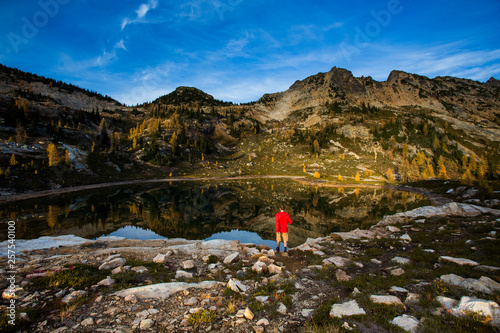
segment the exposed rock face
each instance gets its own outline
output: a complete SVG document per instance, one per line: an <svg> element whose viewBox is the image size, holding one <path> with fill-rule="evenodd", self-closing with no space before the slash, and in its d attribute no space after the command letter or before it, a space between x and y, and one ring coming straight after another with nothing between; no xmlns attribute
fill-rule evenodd
<svg viewBox="0 0 500 333"><path fill-rule="evenodd" d="M264 95L255 106L262 120L274 119L283 120L296 112L306 112L309 116L316 115L316 123L321 122L320 114L325 108L326 103L344 102L350 105L361 106L362 104L380 107L394 108L398 109L405 106L416 106L432 110L441 118L452 123L459 119L463 122L469 124L474 132L486 134L481 129L470 121L469 116L473 114L489 122L494 122L500 108L500 101L498 97L499 80L492 78L486 83L451 77L437 77L433 79L418 75L396 70L392 71L386 81L380 82L374 80L370 77L355 77L349 70L333 67L329 72L316 74L300 81L296 81L288 90L278 93ZM493 128L491 133L495 140L500 140L500 132L497 128Z"/></svg>
<svg viewBox="0 0 500 333"><path fill-rule="evenodd" d="M125 297L132 294L141 299L156 298L166 298L170 296L170 295L179 291L186 290L190 288L195 288L208 289L212 288L221 283L214 281L205 281L198 283L191 283L191 284L180 282L164 283L139 287L137 287L119 291L114 294L121 297Z"/></svg>

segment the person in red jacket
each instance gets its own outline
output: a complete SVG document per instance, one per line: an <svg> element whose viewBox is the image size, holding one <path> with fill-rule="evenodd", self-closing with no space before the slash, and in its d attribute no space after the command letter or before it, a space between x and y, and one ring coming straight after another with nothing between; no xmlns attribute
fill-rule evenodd
<svg viewBox="0 0 500 333"><path fill-rule="evenodd" d="M292 224L292 221L289 215L285 210L283 204L280 208L280 212L277 213L275 218L276 228L276 235L277 245L276 252L279 253L281 239L283 239L284 247L284 252L287 253L288 231L288 224Z"/></svg>

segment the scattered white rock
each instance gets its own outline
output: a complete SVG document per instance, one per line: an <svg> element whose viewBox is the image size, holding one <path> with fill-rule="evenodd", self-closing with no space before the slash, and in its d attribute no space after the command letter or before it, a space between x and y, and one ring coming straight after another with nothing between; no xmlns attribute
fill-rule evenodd
<svg viewBox="0 0 500 333"><path fill-rule="evenodd" d="M332 264L338 267L343 267L349 265L351 261L349 259L338 256L334 256L323 260L323 264L326 265L330 265Z"/></svg>
<svg viewBox="0 0 500 333"><path fill-rule="evenodd" d="M406 305L410 305L418 303L420 299L420 295L419 295L415 293L409 293L406 298L404 302Z"/></svg>
<svg viewBox="0 0 500 333"><path fill-rule="evenodd" d="M253 329L255 333L263 333L264 331L264 327L259 325L254 325L256 326L252 326Z"/></svg>
<svg viewBox="0 0 500 333"><path fill-rule="evenodd" d="M365 315L366 313L358 304L355 300L351 300L351 301L343 303L337 304L333 304L330 312L330 316L332 317L336 317L341 318L346 316Z"/></svg>
<svg viewBox="0 0 500 333"><path fill-rule="evenodd" d="M340 269L338 269L335 274L338 281L350 281L352 278L344 271Z"/></svg>
<svg viewBox="0 0 500 333"><path fill-rule="evenodd" d="M412 241L411 237L407 234L405 234L401 236L400 239L401 240L405 241L410 242Z"/></svg>
<svg viewBox="0 0 500 333"><path fill-rule="evenodd" d="M241 309L234 315L238 318L243 318L244 316L245 310Z"/></svg>
<svg viewBox="0 0 500 333"><path fill-rule="evenodd" d="M146 310L136 313L136 317L141 318L147 318L149 315L150 314L148 310Z"/></svg>
<svg viewBox="0 0 500 333"><path fill-rule="evenodd" d="M284 315L286 315L287 311L287 308L281 301L278 305L278 307L276 311L281 314Z"/></svg>
<svg viewBox="0 0 500 333"><path fill-rule="evenodd" d="M149 329L154 325L154 321L151 319L144 319L142 320L141 320L139 328L142 330L147 330Z"/></svg>
<svg viewBox="0 0 500 333"><path fill-rule="evenodd" d="M369 297L371 301L378 304L395 305L399 305L404 306L404 305L398 297L390 295L373 295Z"/></svg>
<svg viewBox="0 0 500 333"><path fill-rule="evenodd" d="M193 306L197 304L198 302L198 301L195 297L191 297L191 298L184 300L183 304L186 306Z"/></svg>
<svg viewBox="0 0 500 333"><path fill-rule="evenodd" d="M148 271L148 269L146 267L142 266L135 266L137 267L132 267L130 270L140 274L140 273L144 273Z"/></svg>
<svg viewBox="0 0 500 333"><path fill-rule="evenodd" d="M111 271L112 276L113 275L122 273L126 273L128 271L125 267L127 266L120 266L115 268Z"/></svg>
<svg viewBox="0 0 500 333"><path fill-rule="evenodd" d="M2 294L2 298L5 299L17 299L19 298L19 294L24 290L22 287L17 286L12 289L10 287L4 290Z"/></svg>
<svg viewBox="0 0 500 333"><path fill-rule="evenodd" d="M166 255L164 254L157 254L153 260L154 263L165 263L166 261Z"/></svg>
<svg viewBox="0 0 500 333"><path fill-rule="evenodd" d="M417 332L417 329L420 322L415 317L404 314L401 316L395 317L392 321L391 323L402 328L403 329L407 332Z"/></svg>
<svg viewBox="0 0 500 333"><path fill-rule="evenodd" d="M226 257L225 258L223 261L223 263L227 265L232 263L236 261L238 261L239 257L239 252L235 252Z"/></svg>
<svg viewBox="0 0 500 333"><path fill-rule="evenodd" d="M409 293L407 289L395 286L392 286L390 290L390 292Z"/></svg>
<svg viewBox="0 0 500 333"><path fill-rule="evenodd" d="M443 308L447 310L451 310L453 308L458 304L458 300L453 299L448 297L441 296L437 296L439 297L436 297L436 301L440 303Z"/></svg>
<svg viewBox="0 0 500 333"><path fill-rule="evenodd" d="M405 273L404 269L400 268L397 268L390 271L390 273L391 275L396 276L400 276L404 274Z"/></svg>
<svg viewBox="0 0 500 333"><path fill-rule="evenodd" d="M247 247L246 249L245 247L246 254L247 256L251 256L261 254L260 250L257 249L252 247Z"/></svg>
<svg viewBox="0 0 500 333"><path fill-rule="evenodd" d="M138 297L134 294L129 294L131 295L127 295L124 299L124 301L128 302L135 303L138 301Z"/></svg>
<svg viewBox="0 0 500 333"><path fill-rule="evenodd" d="M98 286L109 286L115 283L115 280L113 279L109 276L107 276L107 278L102 280L96 284L100 285Z"/></svg>
<svg viewBox="0 0 500 333"><path fill-rule="evenodd" d="M400 265L406 265L411 263L411 260L407 258L397 256L393 258L392 257L391 262L393 262Z"/></svg>
<svg viewBox="0 0 500 333"><path fill-rule="evenodd" d="M374 258L373 259L372 257L371 262L378 265L382 264L382 262L381 261Z"/></svg>
<svg viewBox="0 0 500 333"><path fill-rule="evenodd" d="M268 301L269 297L270 296L255 296L255 299L260 302L262 303L266 303Z"/></svg>
<svg viewBox="0 0 500 333"><path fill-rule="evenodd" d="M77 290L79 291L75 291L65 296L61 301L62 302L68 304L69 304L81 297L85 296L87 295L87 291L81 290Z"/></svg>
<svg viewBox="0 0 500 333"><path fill-rule="evenodd" d="M244 311L244 317L249 320L252 320L254 317L254 315L252 311L247 307L246 308Z"/></svg>
<svg viewBox="0 0 500 333"><path fill-rule="evenodd" d="M126 263L126 260L123 258L115 258L111 260L102 264L99 268L99 270L104 270L113 269L117 267L122 266Z"/></svg>
<svg viewBox="0 0 500 333"><path fill-rule="evenodd" d="M188 261L183 261L181 265L182 269L191 269L195 267L193 262L191 261L193 260L186 260Z"/></svg>
<svg viewBox="0 0 500 333"><path fill-rule="evenodd" d="M94 319L92 317L88 317L90 318L87 318L81 322L81 325L84 326L90 326L94 325Z"/></svg>
<svg viewBox="0 0 500 333"><path fill-rule="evenodd" d="M401 232L401 229L397 227L393 226L387 226L387 228L390 232L394 233L399 232Z"/></svg>
<svg viewBox="0 0 500 333"><path fill-rule="evenodd" d="M354 329L349 325L349 323L348 322L344 322L341 327L346 330L350 331Z"/></svg>
<svg viewBox="0 0 500 333"><path fill-rule="evenodd" d="M282 271L282 267L277 266L273 264L270 264L267 268L270 274L280 274Z"/></svg>
<svg viewBox="0 0 500 333"><path fill-rule="evenodd" d="M269 325L269 321L267 319L263 318L261 319L258 321L257 321L256 325L261 326L267 326Z"/></svg>
<svg viewBox="0 0 500 333"><path fill-rule="evenodd" d="M233 279L233 278L229 280L227 286L232 290L236 292L246 292L248 288L247 287L247 286L242 283L237 279Z"/></svg>
<svg viewBox="0 0 500 333"><path fill-rule="evenodd" d="M175 275L175 279L185 278L188 279L193 278L193 274L192 273L181 270L177 270Z"/></svg>
<svg viewBox="0 0 500 333"><path fill-rule="evenodd" d="M252 267L252 271L253 271L259 274L263 274L263 273L267 272L267 266L264 262L260 261L257 261Z"/></svg>
<svg viewBox="0 0 500 333"><path fill-rule="evenodd" d="M314 309L302 309L301 311L301 315L306 318L309 318L314 311Z"/></svg>

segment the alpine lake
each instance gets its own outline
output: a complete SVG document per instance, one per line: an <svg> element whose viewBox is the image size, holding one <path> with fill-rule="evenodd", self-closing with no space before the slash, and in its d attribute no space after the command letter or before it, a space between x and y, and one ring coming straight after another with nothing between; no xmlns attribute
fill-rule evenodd
<svg viewBox="0 0 500 333"><path fill-rule="evenodd" d="M8 221L16 221L16 239L33 239L43 236L74 235L89 239L96 239L102 236L118 236L133 239L161 239L182 238L196 240L220 239L237 240L243 243L251 243L275 246L275 225L274 218L280 204L284 204L293 221L289 228L289 247L303 244L309 237L314 238L325 236L337 231L349 231L357 228L366 229L380 221L385 216L430 204L427 199L417 194L381 188L347 187L317 187L286 179L262 179L245 180L167 182L146 185L126 186L79 192L8 203L0 205L0 223L6 226ZM7 228L0 228L0 242L7 239Z"/></svg>

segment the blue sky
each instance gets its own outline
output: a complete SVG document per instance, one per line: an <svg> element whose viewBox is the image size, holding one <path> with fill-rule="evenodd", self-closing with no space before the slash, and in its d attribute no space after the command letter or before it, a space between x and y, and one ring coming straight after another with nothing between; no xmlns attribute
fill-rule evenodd
<svg viewBox="0 0 500 333"><path fill-rule="evenodd" d="M448 75L485 81L492 76L500 79L500 0L443 0L439 1L417 0L352 1L258 0L190 0L184 1L162 0L117 1L103 0L24 0L19 1L1 1L0 6L0 63L70 83L108 95L128 105L151 101L181 85L198 87L218 99L240 103L254 101L264 94L286 90L295 81L317 73L328 71L334 66L350 69L355 76L369 76L384 82L392 69L396 69L431 77Z"/></svg>

